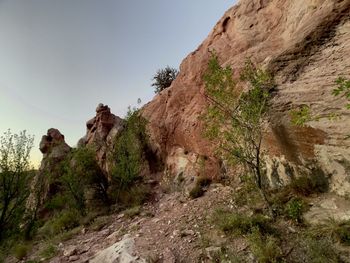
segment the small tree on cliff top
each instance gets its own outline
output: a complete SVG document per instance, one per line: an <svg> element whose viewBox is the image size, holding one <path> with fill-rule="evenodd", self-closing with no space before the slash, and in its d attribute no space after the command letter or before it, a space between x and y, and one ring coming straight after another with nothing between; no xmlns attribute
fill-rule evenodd
<svg viewBox="0 0 350 263"><path fill-rule="evenodd" d="M224 159L232 163L242 164L253 177L255 182L265 201L269 204L265 191L263 181L263 153L261 145L263 137L264 126L264 121L268 110L269 92L274 86L274 82L270 75L266 72L254 66L252 62L248 60L240 76L241 80L249 83L249 90L245 92L239 91L236 86L236 82L233 78L233 72L232 68L228 66L224 68L220 66L217 55L212 53L204 79L206 90L206 95L209 105L203 119L206 126L206 135L211 139L218 143L218 154Z"/></svg>
<svg viewBox="0 0 350 263"><path fill-rule="evenodd" d="M152 79L154 81L152 84L153 87L155 87L155 93L159 93L163 90L169 87L173 81L177 77L178 73L178 70L174 68L167 66L167 67L163 69L159 69Z"/></svg>

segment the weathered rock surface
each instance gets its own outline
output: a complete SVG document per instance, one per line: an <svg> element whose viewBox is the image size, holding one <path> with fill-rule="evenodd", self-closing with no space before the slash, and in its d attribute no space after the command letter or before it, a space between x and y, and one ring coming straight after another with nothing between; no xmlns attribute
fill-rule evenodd
<svg viewBox="0 0 350 263"><path fill-rule="evenodd" d="M98 253L95 257L90 260L89 261L89 262L94 263L139 263L146 262L145 260L135 255L134 246L134 239L129 236L130 235L125 235L123 239L120 241L114 244L108 248Z"/></svg>
<svg viewBox="0 0 350 263"><path fill-rule="evenodd" d="M109 170L108 162L107 157L108 150L110 150L113 144L115 136L123 129L123 120L119 117L111 113L109 106L101 103L96 107L96 116L90 120L86 122L87 131L86 135L78 142L78 146L89 145L93 145L96 149L97 159L102 170L108 174Z"/></svg>
<svg viewBox="0 0 350 263"><path fill-rule="evenodd" d="M271 71L275 77L277 88L273 99L269 129L264 145L269 155L267 168L273 185L283 184L299 173L299 168L315 159L327 175L332 177L332 190L344 195L350 191L350 140L343 140L350 131L349 111L345 109L345 98L334 98L331 92L335 85L334 81L339 75L350 77L350 1L324 0L293 1L279 0L243 0L226 12L203 43L182 62L179 75L169 88L162 92L143 108L143 114L149 121L148 127L154 149L164 160L168 173L174 176L182 172L192 176L198 174L198 158L206 157L206 169L208 175L217 176L220 172L220 165L214 157L212 146L202 137L202 126L198 118L207 105L204 94L203 74L206 69L211 50L215 50L222 65L231 65L237 74L247 57ZM307 127L299 128L291 126L289 110L305 104L311 106L312 114L324 116L330 113L340 114L341 119L332 121L322 117L319 122L310 122Z"/></svg>

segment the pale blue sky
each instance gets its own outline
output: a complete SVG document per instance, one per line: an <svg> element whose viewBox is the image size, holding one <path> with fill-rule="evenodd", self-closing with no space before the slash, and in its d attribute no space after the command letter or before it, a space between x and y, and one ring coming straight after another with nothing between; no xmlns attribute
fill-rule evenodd
<svg viewBox="0 0 350 263"><path fill-rule="evenodd" d="M235 0L46 0L0 0L0 130L1 134L10 127L14 133L24 129L35 136L35 148L32 153L34 162L38 163L42 156L37 148L42 135L51 127L57 128L65 135L67 143L73 146L85 133L85 122L94 116L96 105L101 102L109 105L113 113L123 116L128 105L135 105L139 97L144 104L154 97L151 79L156 70L167 65L178 67L184 57L201 43L224 12L234 4Z"/></svg>

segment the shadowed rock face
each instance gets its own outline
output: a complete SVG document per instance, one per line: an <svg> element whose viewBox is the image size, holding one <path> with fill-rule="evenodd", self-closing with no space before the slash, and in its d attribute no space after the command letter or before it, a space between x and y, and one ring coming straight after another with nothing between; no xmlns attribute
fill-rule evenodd
<svg viewBox="0 0 350 263"><path fill-rule="evenodd" d="M202 77L206 69L211 50L215 50L222 65L231 65L237 76L244 63L245 59L250 57L254 62L263 66L274 74L277 85L277 89L272 100L272 106L269 127L264 144L268 153L267 170L273 186L288 182L292 176L300 174L300 166L317 159L318 164L332 179L331 189L340 194L350 193L350 164L350 140L343 140L350 132L349 111L345 110L346 99L333 97L331 92L335 86L334 81L340 75L350 78L350 4L350 0L339 1L335 0L242 0L224 14L204 42L181 63L179 75L169 88L164 90L143 108L143 114L149 121L148 128L154 150L162 157L170 174L176 175L182 172L191 177L198 175L198 159L204 156L206 160L205 166L207 174L214 176L220 175L220 166L214 156L212 145L202 137L202 126L198 118L206 107ZM289 110L305 104L310 105L313 114L324 116L332 112L343 117L339 120L331 121L324 117L319 122L310 122L306 128L293 127L290 122Z"/></svg>
<svg viewBox="0 0 350 263"><path fill-rule="evenodd" d="M86 135L78 142L78 146L89 145L93 145L96 149L97 159L100 166L107 175L109 171L107 156L109 150L112 149L114 140L117 135L123 130L123 120L119 117L113 114L108 106L101 103L97 106L96 111L96 116L90 120L86 122L87 131Z"/></svg>

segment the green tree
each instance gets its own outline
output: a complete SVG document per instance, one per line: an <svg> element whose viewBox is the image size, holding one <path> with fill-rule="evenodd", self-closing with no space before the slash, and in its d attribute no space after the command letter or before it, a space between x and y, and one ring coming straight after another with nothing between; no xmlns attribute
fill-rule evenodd
<svg viewBox="0 0 350 263"><path fill-rule="evenodd" d="M168 66L163 69L159 69L152 79L154 81L152 84L153 87L155 87L155 93L159 93L163 90L169 87L173 81L177 77L178 73L178 70L174 68Z"/></svg>
<svg viewBox="0 0 350 263"><path fill-rule="evenodd" d="M274 86L274 82L271 76L265 71L254 66L252 62L248 60L240 76L241 80L249 83L249 89L246 91L240 91L236 85L236 81L233 77L233 72L232 68L228 66L224 68L220 66L217 55L212 53L204 79L206 90L206 95L209 105L207 111L203 117L206 129L206 135L218 144L218 153L220 157L232 163L241 164L253 178L262 196L270 209L263 179L264 175L263 169L264 165L263 157L262 144L263 135L265 128L266 115L269 107L269 92Z"/></svg>
<svg viewBox="0 0 350 263"><path fill-rule="evenodd" d="M9 130L0 137L0 220L0 241L9 235L15 233L19 230L19 226L25 210L25 203L30 191L29 187L33 174L30 168L30 152L33 146L33 136L27 135L26 131L23 131L18 134L12 134L10 130Z"/></svg>
<svg viewBox="0 0 350 263"><path fill-rule="evenodd" d="M112 180L116 187L117 195L117 199L121 192L131 187L137 178L139 177L143 162L145 149L148 141L148 136L146 132L146 121L140 114L139 110L129 108L127 115L125 119L124 129L116 139L112 158L115 163L112 175Z"/></svg>
<svg viewBox="0 0 350 263"><path fill-rule="evenodd" d="M86 146L73 150L63 163L63 174L60 180L62 182L64 189L71 198L72 200L71 208L78 209L83 216L86 212L86 195L87 191L93 191L93 199L102 201L104 204L108 204L109 199L107 194L108 186L108 181L97 163L95 150L91 147Z"/></svg>

